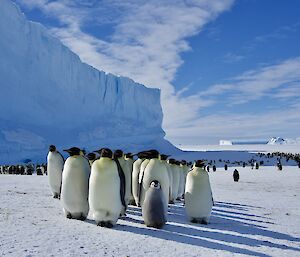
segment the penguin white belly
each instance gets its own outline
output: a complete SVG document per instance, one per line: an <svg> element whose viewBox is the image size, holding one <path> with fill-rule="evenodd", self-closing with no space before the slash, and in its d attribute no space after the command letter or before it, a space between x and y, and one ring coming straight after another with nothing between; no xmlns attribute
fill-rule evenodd
<svg viewBox="0 0 300 257"><path fill-rule="evenodd" d="M210 217L213 204L212 199L212 195L208 175L204 176L200 176L199 174L189 173L187 177L185 193L185 202L186 212L189 218L204 218L208 222Z"/></svg>
<svg viewBox="0 0 300 257"><path fill-rule="evenodd" d="M88 161L84 157L80 156L70 157L66 160L64 167L63 173L62 180L61 201L66 214L70 212L73 218L77 218L82 214L87 217L89 209L88 198L88 187L89 183L90 167Z"/></svg>
<svg viewBox="0 0 300 257"><path fill-rule="evenodd" d="M140 168L143 161L143 159L137 159L133 164L132 181L132 192L134 200L136 204L137 206L138 204L138 198L139 182L139 178Z"/></svg>
<svg viewBox="0 0 300 257"><path fill-rule="evenodd" d="M172 193L172 197L173 201L177 198L179 187L180 176L178 168L176 165L171 165L173 177L173 182Z"/></svg>
<svg viewBox="0 0 300 257"><path fill-rule="evenodd" d="M146 168L150 161L149 159L144 159L140 167L140 170L138 180L138 197L137 206L142 206L142 203L144 199L143 184L142 180L143 181L145 174L145 172Z"/></svg>
<svg viewBox="0 0 300 257"><path fill-rule="evenodd" d="M49 183L51 190L54 196L56 195L60 195L62 179L62 174L63 170L64 162L63 158L61 157L59 153L57 153L49 152L47 159L47 167Z"/></svg>
<svg viewBox="0 0 300 257"><path fill-rule="evenodd" d="M150 183L154 180L156 180L160 183L164 197L164 202L167 207L169 196L169 183L168 172L165 166L160 160L156 159L151 159L146 167L144 172L144 176L142 186L141 202L140 203L142 207L145 197L146 192L149 188L150 187Z"/></svg>
<svg viewBox="0 0 300 257"><path fill-rule="evenodd" d="M94 162L92 168L89 187L89 201L91 212L94 218L97 223L101 221L110 221L114 225L117 221L121 212L122 208L120 193L120 180L119 175L117 171L117 167L114 161L110 160L101 160L101 159Z"/></svg>

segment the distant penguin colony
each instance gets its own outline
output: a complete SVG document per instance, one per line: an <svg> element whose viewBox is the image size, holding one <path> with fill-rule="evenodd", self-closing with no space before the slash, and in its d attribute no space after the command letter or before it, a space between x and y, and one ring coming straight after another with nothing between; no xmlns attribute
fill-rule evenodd
<svg viewBox="0 0 300 257"><path fill-rule="evenodd" d="M0 174L31 175L35 174L40 176L47 175L50 188L53 198L60 199L65 218L71 219L86 220L88 213L98 226L109 228L115 226L119 218L127 219L126 214L129 205L141 207L144 224L149 227L161 228L167 223L168 204L180 203L185 206L186 215L189 221L195 223L208 224L214 202L208 174L211 165L212 171L216 172L218 167L224 167L225 171L230 170L229 167L244 167L249 166L253 169L257 170L266 163L270 163L271 158L276 159L272 165L276 165L278 170L282 170L284 164L292 160L300 169L300 154L289 154L277 152L273 153L257 153L256 156L265 160L254 157L247 161L213 160L195 160L194 164L185 160L177 160L154 149L135 153L125 153L119 149L113 151L107 148L103 148L87 153L84 149L73 147L64 150L69 156L66 160L54 145L50 145L47 157L47 163L33 164L30 159L26 159L26 164L10 165L0 165ZM240 172L235 168L232 174L234 182L238 182L240 178Z"/></svg>

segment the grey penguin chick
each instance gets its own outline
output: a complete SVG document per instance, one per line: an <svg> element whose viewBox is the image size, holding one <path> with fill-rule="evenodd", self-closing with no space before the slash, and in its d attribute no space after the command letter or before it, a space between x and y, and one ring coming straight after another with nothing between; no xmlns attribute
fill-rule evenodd
<svg viewBox="0 0 300 257"><path fill-rule="evenodd" d="M150 183L150 186L145 195L144 204L143 202L142 210L142 214L144 221L144 222L147 227L162 228L166 222L167 220L166 216L167 212L166 208L165 197L160 184L157 180L155 180Z"/></svg>

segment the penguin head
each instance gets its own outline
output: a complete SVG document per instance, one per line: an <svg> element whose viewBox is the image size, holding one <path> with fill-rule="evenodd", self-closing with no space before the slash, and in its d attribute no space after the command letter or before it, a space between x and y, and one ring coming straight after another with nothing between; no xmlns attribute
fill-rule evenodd
<svg viewBox="0 0 300 257"><path fill-rule="evenodd" d="M160 156L159 152L157 150L153 149L147 151L148 155L149 160L150 159L154 159L157 158L157 160Z"/></svg>
<svg viewBox="0 0 300 257"><path fill-rule="evenodd" d="M97 156L94 152L92 152L88 154L85 156L89 159L88 160L92 161L96 160Z"/></svg>
<svg viewBox="0 0 300 257"><path fill-rule="evenodd" d="M148 155L147 152L148 151L142 151L136 154L137 155L139 159L146 159Z"/></svg>
<svg viewBox="0 0 300 257"><path fill-rule="evenodd" d="M175 164L178 166L180 166L181 162L177 160L176 159Z"/></svg>
<svg viewBox="0 0 300 257"><path fill-rule="evenodd" d="M160 183L158 182L160 181L154 180L150 183L150 187L153 188L160 189L161 187Z"/></svg>
<svg viewBox="0 0 300 257"><path fill-rule="evenodd" d="M118 149L119 150L115 150L114 155L115 158L120 158L124 156L122 155L124 155L122 150Z"/></svg>
<svg viewBox="0 0 300 257"><path fill-rule="evenodd" d="M69 153L71 155L69 156L81 155L81 149L77 147L73 147L68 149L62 150Z"/></svg>
<svg viewBox="0 0 300 257"><path fill-rule="evenodd" d="M176 164L176 160L172 158L168 160L168 163L171 164Z"/></svg>
<svg viewBox="0 0 300 257"><path fill-rule="evenodd" d="M186 160L182 160L181 163L183 166L187 165L187 161Z"/></svg>
<svg viewBox="0 0 300 257"><path fill-rule="evenodd" d="M50 153L51 152L55 152L56 151L56 147L54 145L50 145L49 148Z"/></svg>
<svg viewBox="0 0 300 257"><path fill-rule="evenodd" d="M130 153L126 153L125 156L125 158L129 159L133 159L134 154Z"/></svg>
<svg viewBox="0 0 300 257"><path fill-rule="evenodd" d="M166 161L170 155L161 154L160 157L161 155L161 160Z"/></svg>
<svg viewBox="0 0 300 257"><path fill-rule="evenodd" d="M194 166L197 167L203 168L205 164L203 160L199 160L195 161L195 162Z"/></svg>
<svg viewBox="0 0 300 257"><path fill-rule="evenodd" d="M112 159L113 157L113 152L108 148L103 148L97 151L94 151L100 153L100 157L108 158Z"/></svg>

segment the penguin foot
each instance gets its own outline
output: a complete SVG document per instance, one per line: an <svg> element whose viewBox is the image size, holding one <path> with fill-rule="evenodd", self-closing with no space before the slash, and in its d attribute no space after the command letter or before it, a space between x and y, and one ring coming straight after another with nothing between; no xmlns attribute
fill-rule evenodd
<svg viewBox="0 0 300 257"><path fill-rule="evenodd" d="M72 217L71 213L67 213L66 218L71 219L72 219Z"/></svg>
<svg viewBox="0 0 300 257"><path fill-rule="evenodd" d="M205 220L203 219L199 222L202 224L207 225L209 223Z"/></svg>
<svg viewBox="0 0 300 257"><path fill-rule="evenodd" d="M85 216L81 215L79 218L79 220L83 221L87 218Z"/></svg>
<svg viewBox="0 0 300 257"><path fill-rule="evenodd" d="M168 203L173 204L174 204L174 201L172 200Z"/></svg>
<svg viewBox="0 0 300 257"><path fill-rule="evenodd" d="M179 197L177 197L176 200L180 201L182 199Z"/></svg>
<svg viewBox="0 0 300 257"><path fill-rule="evenodd" d="M114 227L113 226L113 224L109 221L105 223L105 227L110 228Z"/></svg>
<svg viewBox="0 0 300 257"><path fill-rule="evenodd" d="M101 221L97 223L97 226L105 227L105 222L103 221Z"/></svg>
<svg viewBox="0 0 300 257"><path fill-rule="evenodd" d="M193 223L197 223L197 219L196 218L192 218L191 221Z"/></svg>

